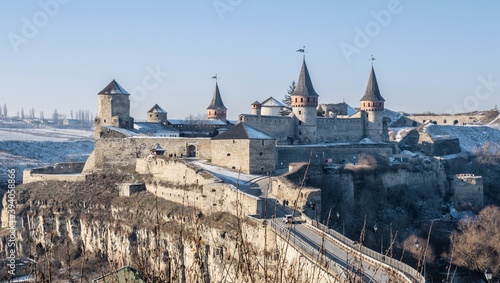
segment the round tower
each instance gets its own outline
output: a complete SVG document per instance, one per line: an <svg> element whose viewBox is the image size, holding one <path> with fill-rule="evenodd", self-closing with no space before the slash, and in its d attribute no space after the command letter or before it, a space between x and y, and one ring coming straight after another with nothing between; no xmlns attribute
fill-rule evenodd
<svg viewBox="0 0 500 283"><path fill-rule="evenodd" d="M130 114L130 100L129 98L130 94L114 80L98 93L98 114L94 121L95 127L95 132L94 136L97 140L101 135L101 130L103 126L110 126L120 128L132 129L134 121Z"/></svg>
<svg viewBox="0 0 500 283"><path fill-rule="evenodd" d="M166 124L167 122L167 112L157 104L155 104L147 113L147 122L152 123L157 123Z"/></svg>
<svg viewBox="0 0 500 283"><path fill-rule="evenodd" d="M387 127L384 127L384 105L385 99L381 96L373 66L372 66L366 90L364 96L360 100L362 114L364 129L364 134L365 138L369 138L374 141L379 142L388 141L387 133L383 130Z"/></svg>
<svg viewBox="0 0 500 283"><path fill-rule="evenodd" d="M317 126L317 113L316 109L318 105L318 100L319 96L314 89L308 71L306 63L304 58L298 81L294 90L290 97L292 110L296 118L296 137L299 139L300 143L315 143L317 140L316 136Z"/></svg>
<svg viewBox="0 0 500 283"><path fill-rule="evenodd" d="M222 101L217 81L216 83L214 93L212 100L210 104L207 108L207 113L208 119L220 119L225 120L227 115L227 109L224 105L223 101Z"/></svg>
<svg viewBox="0 0 500 283"><path fill-rule="evenodd" d="M255 101L255 102L251 104L252 112L253 115L259 115L260 117L261 113L261 103L260 103L257 101Z"/></svg>

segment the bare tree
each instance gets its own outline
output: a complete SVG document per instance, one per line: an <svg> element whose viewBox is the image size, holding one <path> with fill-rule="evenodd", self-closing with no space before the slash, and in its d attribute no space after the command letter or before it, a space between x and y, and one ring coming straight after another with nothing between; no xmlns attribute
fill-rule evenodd
<svg viewBox="0 0 500 283"><path fill-rule="evenodd" d="M461 221L458 225L457 230L452 233L451 238L451 250L455 264L462 266L482 274L486 269L490 269L493 273L495 277L500 276L500 212L500 208L496 206L488 206L479 212L477 219L471 218Z"/></svg>

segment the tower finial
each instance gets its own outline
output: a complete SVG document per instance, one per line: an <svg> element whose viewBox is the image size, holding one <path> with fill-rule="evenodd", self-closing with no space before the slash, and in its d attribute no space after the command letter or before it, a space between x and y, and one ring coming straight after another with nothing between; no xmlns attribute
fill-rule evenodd
<svg viewBox="0 0 500 283"><path fill-rule="evenodd" d="M303 53L303 59L305 59L305 53L307 53L305 50L305 46L302 46L304 47L297 50L296 51L296 52L300 52Z"/></svg>
<svg viewBox="0 0 500 283"><path fill-rule="evenodd" d="M211 78L216 80L217 83L218 77L216 73L214 77L213 75Z"/></svg>
<svg viewBox="0 0 500 283"><path fill-rule="evenodd" d="M371 60L370 58L369 62L370 60L373 67L373 61L377 59L373 57L375 56L371 55Z"/></svg>

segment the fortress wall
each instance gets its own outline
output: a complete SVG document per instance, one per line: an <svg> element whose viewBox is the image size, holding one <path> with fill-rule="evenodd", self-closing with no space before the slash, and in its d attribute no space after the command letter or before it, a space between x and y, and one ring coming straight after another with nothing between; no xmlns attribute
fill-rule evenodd
<svg viewBox="0 0 500 283"><path fill-rule="evenodd" d="M262 211L262 201L256 197L249 195L237 190L234 186L226 184L216 183L202 185L200 189L186 190L173 187L167 187L160 185L147 184L146 186L147 190L165 199L179 203L196 207L205 213L213 213L223 211L236 215L239 211L242 215L261 215Z"/></svg>
<svg viewBox="0 0 500 283"><path fill-rule="evenodd" d="M276 150L275 152L276 144L276 140L250 140L250 154L251 158L249 159L250 165L250 169L249 173L254 174L264 174L267 172L275 173L276 157Z"/></svg>
<svg viewBox="0 0 500 283"><path fill-rule="evenodd" d="M485 115L412 115L410 116L406 116L410 119L415 121L420 124L430 121L435 121L439 125L453 125L457 122L457 125L470 124L474 124L480 121Z"/></svg>
<svg viewBox="0 0 500 283"><path fill-rule="evenodd" d="M245 173L249 173L250 169L249 158L249 140L213 140L212 143L212 163L215 165L224 167L236 170L240 170Z"/></svg>
<svg viewBox="0 0 500 283"><path fill-rule="evenodd" d="M361 118L319 118L317 125L317 133L318 141L343 142L357 142L364 138L363 126L363 122Z"/></svg>
<svg viewBox="0 0 500 283"><path fill-rule="evenodd" d="M152 174L156 179L173 183L192 185L203 185L213 183L219 180L200 168L195 167L194 165L188 164L182 160L172 159L166 159L159 157L154 158L144 158L136 160L136 171L140 174Z"/></svg>
<svg viewBox="0 0 500 283"><path fill-rule="evenodd" d="M301 188L295 185L289 181L282 177L272 178L272 188L271 193L282 205L285 200L289 202L287 206L294 208L294 205L296 205L296 210L301 211L313 219L320 214L321 208L321 189L315 188L305 187ZM314 208L310 206L313 202Z"/></svg>
<svg viewBox="0 0 500 283"><path fill-rule="evenodd" d="M455 205L460 206L464 205L468 206L471 205L477 209L481 209L484 205L483 186L483 180L481 176L476 176L473 174L459 174L454 176L451 185L453 193L452 201Z"/></svg>
<svg viewBox="0 0 500 283"><path fill-rule="evenodd" d="M85 175L79 174L42 174L32 173L32 170L28 169L27 169L23 171L23 178L22 183L25 184L34 182L45 181L64 181L73 182L84 181L86 177Z"/></svg>
<svg viewBox="0 0 500 283"><path fill-rule="evenodd" d="M290 163L302 162L311 160L311 163L317 165L322 165L324 162L324 158L333 158L335 162L339 162L342 160L354 161L354 157L362 153L386 156L388 157L393 155L396 150L393 144L317 144L319 145L301 146L277 146L276 148L278 159L277 168L287 168Z"/></svg>
<svg viewBox="0 0 500 283"><path fill-rule="evenodd" d="M123 167L128 167L135 168L135 163L137 158L142 158L146 157L150 154L150 150L158 144L164 149L166 155L172 154L178 157L186 157L188 153L188 146L193 145L196 149L196 156L202 158L211 159L211 140L207 138L179 138L157 137L148 137L146 138L103 139L99 139L95 141L94 150L86 164L84 172L87 173L97 170L101 170L106 168Z"/></svg>
<svg viewBox="0 0 500 283"><path fill-rule="evenodd" d="M240 116L241 121L246 123L255 128L267 134L276 139L278 143L285 144L289 144L288 137L294 137L294 128L293 119L288 116L276 117L278 116L261 116L251 115L253 116L245 115Z"/></svg>
<svg viewBox="0 0 500 283"><path fill-rule="evenodd" d="M57 163L53 165L45 167L31 169L31 172L37 174L70 174L81 173L85 163L79 162L69 162L67 163Z"/></svg>

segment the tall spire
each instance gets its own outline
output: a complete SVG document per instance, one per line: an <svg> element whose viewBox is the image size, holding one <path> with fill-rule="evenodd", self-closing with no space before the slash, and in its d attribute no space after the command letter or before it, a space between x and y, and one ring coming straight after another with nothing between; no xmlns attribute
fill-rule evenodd
<svg viewBox="0 0 500 283"><path fill-rule="evenodd" d="M220 92L219 89L217 81L216 83L213 97L210 104L207 108L207 110L227 110L227 108L225 107L221 98Z"/></svg>
<svg viewBox="0 0 500 283"><path fill-rule="evenodd" d="M312 81L311 81L308 70L305 60L303 57L303 61L301 70L296 87L294 91L291 95L292 96L316 97L320 96L315 92L315 91L313 87Z"/></svg>
<svg viewBox="0 0 500 283"><path fill-rule="evenodd" d="M365 92L364 96L359 100L362 101L371 101L382 102L386 100L381 96L378 85L376 77L373 66L372 66L367 86Z"/></svg>

